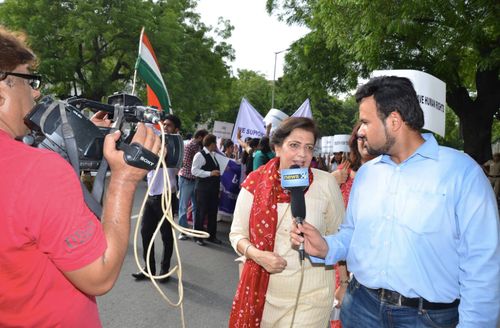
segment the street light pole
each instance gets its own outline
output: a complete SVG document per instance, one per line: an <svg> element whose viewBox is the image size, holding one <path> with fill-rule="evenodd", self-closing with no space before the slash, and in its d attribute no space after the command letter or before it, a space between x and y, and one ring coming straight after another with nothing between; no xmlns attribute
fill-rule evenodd
<svg viewBox="0 0 500 328"><path fill-rule="evenodd" d="M273 79L272 88L272 103L271 108L274 108L275 90L275 77L276 73L277 55L279 54L289 50L291 48L289 48L276 52L274 52L275 56L274 65Z"/></svg>

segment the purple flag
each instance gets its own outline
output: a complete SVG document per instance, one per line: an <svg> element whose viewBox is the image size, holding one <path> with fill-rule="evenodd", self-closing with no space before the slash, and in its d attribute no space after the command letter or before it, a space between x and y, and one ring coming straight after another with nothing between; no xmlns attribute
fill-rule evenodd
<svg viewBox="0 0 500 328"><path fill-rule="evenodd" d="M223 214L232 215L234 211L236 200L240 190L240 181L242 169L241 170L241 165L237 163L233 160L229 160L226 168L221 177L221 191L219 203L219 212L222 212Z"/></svg>

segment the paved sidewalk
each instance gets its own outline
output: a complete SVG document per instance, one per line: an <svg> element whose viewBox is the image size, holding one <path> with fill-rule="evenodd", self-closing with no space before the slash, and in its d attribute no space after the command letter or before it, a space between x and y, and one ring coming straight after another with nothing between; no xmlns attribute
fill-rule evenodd
<svg viewBox="0 0 500 328"><path fill-rule="evenodd" d="M218 238L223 241L223 245L216 245L209 243L204 247L200 247L191 240L178 241L181 257L183 271L184 293L184 310L186 327L195 328L210 328L227 327L228 320L233 297L238 281L238 267L234 260L237 256L229 244L228 235L231 223L225 222L218 222ZM133 250L133 231L132 229L129 249L119 279L111 292L97 299L102 323L104 328L161 327L181 327L181 313L179 308L175 308L167 304L158 293L150 281L135 281L131 273L138 271L135 262ZM177 287L179 282L176 277L165 284L159 284L173 302L177 302L178 298ZM143 186L137 192L133 214L137 215L144 191ZM161 253L161 240L158 240L156 250L157 264ZM176 264L174 250L171 267ZM142 259L142 247L139 246L139 255ZM138 219L134 219L132 225L133 230ZM139 245L141 244L139 232Z"/></svg>

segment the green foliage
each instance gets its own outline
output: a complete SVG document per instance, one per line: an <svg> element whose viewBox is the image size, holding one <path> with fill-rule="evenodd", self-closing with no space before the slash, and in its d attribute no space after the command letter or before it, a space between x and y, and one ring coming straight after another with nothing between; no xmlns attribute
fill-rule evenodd
<svg viewBox="0 0 500 328"><path fill-rule="evenodd" d="M313 109L314 107L313 116L318 126L322 136L331 136L337 134L351 134L353 126L356 124L357 118L358 107L354 99L350 98L344 101L339 100L332 97L321 99L319 102L314 104Z"/></svg>
<svg viewBox="0 0 500 328"><path fill-rule="evenodd" d="M455 113L448 107L446 107L445 116L446 114L445 125L445 137L443 138L435 134L435 136L439 144L442 145L461 150L463 150L463 139L461 136L460 125L459 120Z"/></svg>
<svg viewBox="0 0 500 328"><path fill-rule="evenodd" d="M264 116L269 111L271 104L271 94L272 90L271 85L272 82L266 80L265 76L263 74L249 70L238 70L238 77L233 79L232 82L230 100L230 104L229 111L221 112L219 117L224 121L233 122L235 121L238 111L240 103L243 97L246 98L259 113Z"/></svg>
<svg viewBox="0 0 500 328"><path fill-rule="evenodd" d="M148 1L138 0L6 0L0 8L0 24L14 30L23 30L29 35L32 47L40 60L39 71L45 79L44 93L52 93L62 98L72 95L78 95L99 101L116 91L131 91L135 64L138 52L140 30L144 26L155 50L164 79L170 94L174 113L180 115L185 130L191 130L195 122L205 121L212 117L221 108L227 110L229 89L231 85L228 67L225 62L234 59L234 51L224 40L230 36L233 28L227 21L222 21L216 32L223 38L219 44L207 35L212 30L200 22L199 15L194 12L196 2L191 0ZM139 78L136 84L140 95L145 101L144 84Z"/></svg>
<svg viewBox="0 0 500 328"><path fill-rule="evenodd" d="M335 93L357 86L353 76L367 77L368 73L376 69L413 69L427 72L447 82L447 102L460 119L464 138L464 149L479 162L490 156L491 128L492 117L497 113L500 106L500 22L498 2L493 0L473 1L424 0L414 1L385 0L267 0L267 11L276 13L286 22L305 24L311 29L311 33L295 44L287 58L288 71L296 83L303 83L305 88ZM304 82L305 75L310 81Z"/></svg>
<svg viewBox="0 0 500 328"><path fill-rule="evenodd" d="M3 24L12 29L20 29L26 31L30 38L32 48L40 58L40 70L48 84L47 91L63 97L73 94L78 94L98 100L103 96L124 88L125 84L131 81L134 63L137 55L138 34L141 27L141 22L150 20L147 2L133 1L101 1L97 0L83 1L19 0L15 1L7 0L1 8L0 19ZM133 19L129 18L130 11L136 13Z"/></svg>
<svg viewBox="0 0 500 328"><path fill-rule="evenodd" d="M289 115L293 114L303 102L308 97L310 100L313 117L318 125L321 135L325 136L337 134L350 134L357 119L358 106L352 97L342 101L330 95L322 88L313 89L311 79L307 78L298 79L292 74L286 74L276 83L276 95L275 106Z"/></svg>
<svg viewBox="0 0 500 328"><path fill-rule="evenodd" d="M493 143L498 142L500 141L500 120L496 119L495 121L494 119L492 130L492 139Z"/></svg>

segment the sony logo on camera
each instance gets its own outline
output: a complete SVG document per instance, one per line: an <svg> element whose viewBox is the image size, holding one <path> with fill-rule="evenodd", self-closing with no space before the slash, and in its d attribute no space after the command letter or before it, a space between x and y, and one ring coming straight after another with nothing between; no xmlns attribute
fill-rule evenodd
<svg viewBox="0 0 500 328"><path fill-rule="evenodd" d="M142 156L140 156L139 160L140 160L145 163L151 166L154 166L155 165L154 162L151 161Z"/></svg>

